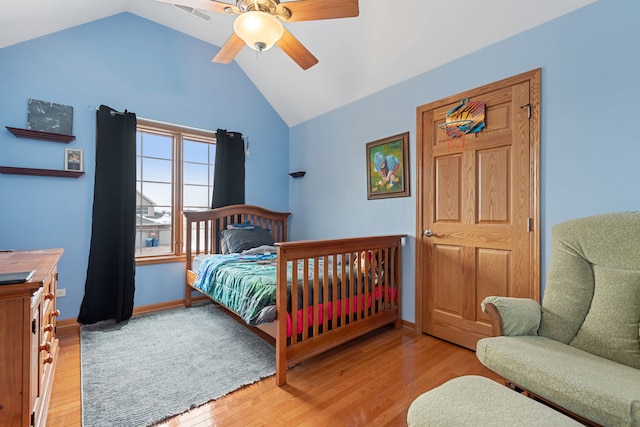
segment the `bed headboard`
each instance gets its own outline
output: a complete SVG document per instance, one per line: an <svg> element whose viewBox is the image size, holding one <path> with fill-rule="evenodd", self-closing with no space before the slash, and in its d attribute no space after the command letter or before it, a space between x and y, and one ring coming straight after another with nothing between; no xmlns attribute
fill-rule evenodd
<svg viewBox="0 0 640 427"><path fill-rule="evenodd" d="M287 242L287 220L291 213L272 211L255 205L232 205L214 209L201 211L184 211L183 215L186 221L185 230L187 267L190 267L193 256L200 254L213 254L219 251L218 232L225 229L231 224L238 224L249 221L254 225L262 228L269 229L275 242Z"/></svg>

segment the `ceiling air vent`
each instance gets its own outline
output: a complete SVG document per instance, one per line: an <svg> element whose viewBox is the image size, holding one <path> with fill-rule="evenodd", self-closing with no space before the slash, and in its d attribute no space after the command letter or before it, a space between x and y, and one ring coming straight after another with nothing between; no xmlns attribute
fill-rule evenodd
<svg viewBox="0 0 640 427"><path fill-rule="evenodd" d="M195 9L191 7L175 4L174 5L174 6L188 13L206 21L210 21L211 17L203 12L197 9Z"/></svg>

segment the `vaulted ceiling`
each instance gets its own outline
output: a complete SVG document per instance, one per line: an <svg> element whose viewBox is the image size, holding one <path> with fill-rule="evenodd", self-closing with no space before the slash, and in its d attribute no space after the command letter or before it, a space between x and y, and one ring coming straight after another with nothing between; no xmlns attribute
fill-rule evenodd
<svg viewBox="0 0 640 427"><path fill-rule="evenodd" d="M360 0L360 15L355 18L285 23L285 27L319 59L319 63L305 72L277 47L260 54L246 47L234 59L289 126L293 126L495 43L598 0L392 0ZM203 12L212 19L207 20L166 3L150 0L0 0L0 49L8 46L122 12L129 12L212 44L211 59L231 35L234 16ZM228 66L214 63L211 68ZM234 5L235 0L221 0Z"/></svg>

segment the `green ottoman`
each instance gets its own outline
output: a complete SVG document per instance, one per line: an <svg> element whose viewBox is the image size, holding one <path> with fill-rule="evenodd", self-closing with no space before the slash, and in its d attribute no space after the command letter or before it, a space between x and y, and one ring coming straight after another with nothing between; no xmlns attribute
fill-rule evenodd
<svg viewBox="0 0 640 427"><path fill-rule="evenodd" d="M410 406L407 417L408 427L435 426L577 426L583 426L576 421L542 404L520 394L503 385L484 377L478 376L463 376L451 380L417 397Z"/></svg>

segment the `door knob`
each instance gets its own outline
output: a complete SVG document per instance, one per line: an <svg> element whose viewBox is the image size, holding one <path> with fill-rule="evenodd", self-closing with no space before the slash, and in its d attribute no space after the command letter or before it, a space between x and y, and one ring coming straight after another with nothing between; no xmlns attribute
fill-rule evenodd
<svg viewBox="0 0 640 427"><path fill-rule="evenodd" d="M434 234L432 230L431 229L427 229L426 231L425 229L424 235L427 237L432 237Z"/></svg>

